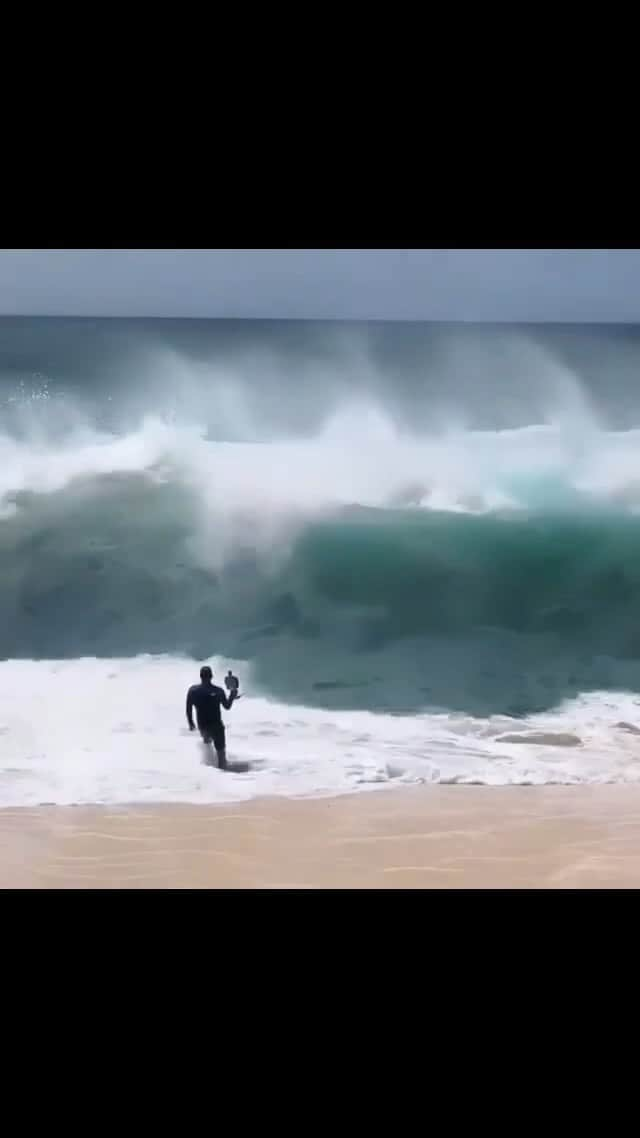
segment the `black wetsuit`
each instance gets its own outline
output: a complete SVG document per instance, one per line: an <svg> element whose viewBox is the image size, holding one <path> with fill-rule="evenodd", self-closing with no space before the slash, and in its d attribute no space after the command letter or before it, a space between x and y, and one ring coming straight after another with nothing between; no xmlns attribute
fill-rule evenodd
<svg viewBox="0 0 640 1138"><path fill-rule="evenodd" d="M190 687L187 694L186 713L189 725L193 730L193 710L195 706L198 728L205 743L213 742L221 768L226 765L226 748L225 729L221 716L221 706L229 711L235 699L235 693L227 696L223 689L208 682L201 682Z"/></svg>

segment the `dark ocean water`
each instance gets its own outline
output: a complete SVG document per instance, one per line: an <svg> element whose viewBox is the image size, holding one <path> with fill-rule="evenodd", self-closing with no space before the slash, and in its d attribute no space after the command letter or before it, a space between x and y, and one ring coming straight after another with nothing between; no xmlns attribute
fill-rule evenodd
<svg viewBox="0 0 640 1138"><path fill-rule="evenodd" d="M185 653L199 659L217 655L248 660L260 685L280 699L333 708L446 709L481 715L541 711L588 690L636 690L640 680L640 386L640 334L637 328L526 328L10 319L0 321L0 654L6 659Z"/></svg>

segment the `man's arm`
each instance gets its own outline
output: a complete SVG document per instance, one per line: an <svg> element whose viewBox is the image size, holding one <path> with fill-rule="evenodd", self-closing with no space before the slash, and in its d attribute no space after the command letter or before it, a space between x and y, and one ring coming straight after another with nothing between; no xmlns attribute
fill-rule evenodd
<svg viewBox="0 0 640 1138"><path fill-rule="evenodd" d="M230 710L238 695L236 691L232 691L228 697L221 688L218 688L219 697L223 707L227 710Z"/></svg>
<svg viewBox="0 0 640 1138"><path fill-rule="evenodd" d="M193 693L193 687L190 687L187 693L186 704L186 715L190 730L194 730L195 728L193 721L193 708L194 704Z"/></svg>

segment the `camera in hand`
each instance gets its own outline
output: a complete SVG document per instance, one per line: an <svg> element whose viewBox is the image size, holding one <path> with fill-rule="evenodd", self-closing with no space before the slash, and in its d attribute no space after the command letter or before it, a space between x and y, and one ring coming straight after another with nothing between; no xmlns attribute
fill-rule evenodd
<svg viewBox="0 0 640 1138"><path fill-rule="evenodd" d="M229 670L225 678L225 685L230 694L238 696L239 684L239 679Z"/></svg>

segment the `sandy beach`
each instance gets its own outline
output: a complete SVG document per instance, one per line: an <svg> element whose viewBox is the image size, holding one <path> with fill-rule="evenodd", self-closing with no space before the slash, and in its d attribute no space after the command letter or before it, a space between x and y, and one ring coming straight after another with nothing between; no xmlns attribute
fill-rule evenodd
<svg viewBox="0 0 640 1138"><path fill-rule="evenodd" d="M140 807L51 807L0 810L0 886L8 888L497 888L636 887L640 882L640 786L607 785L586 787L494 788L460 786L406 789L315 800L267 799L219 807L171 805Z"/></svg>

